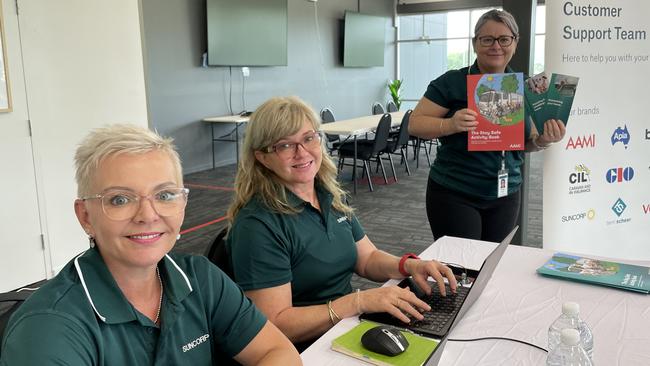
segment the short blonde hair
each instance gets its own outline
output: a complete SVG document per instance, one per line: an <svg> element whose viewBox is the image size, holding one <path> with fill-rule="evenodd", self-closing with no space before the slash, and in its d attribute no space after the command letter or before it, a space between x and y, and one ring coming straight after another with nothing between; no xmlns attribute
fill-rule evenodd
<svg viewBox="0 0 650 366"><path fill-rule="evenodd" d="M228 211L228 218L231 226L238 212L256 195L271 211L287 214L297 213L299 211L289 204L284 186L275 173L267 168L256 159L255 152L264 150L283 138L297 133L302 127L305 121L311 123L315 131L319 131L321 122L314 110L298 97L275 97L262 104L252 115L248 124L243 145L241 157L235 183L235 198ZM353 210L344 201L345 193L341 188L337 180L337 168L323 145L321 148L322 162L316 178L324 189L333 195L333 208L345 214L351 214Z"/></svg>
<svg viewBox="0 0 650 366"><path fill-rule="evenodd" d="M87 196L97 192L90 192L92 180L99 165L107 157L120 154L144 154L155 150L164 152L168 154L174 167L178 184L182 186L183 182L181 162L171 138L164 138L155 132L143 127L126 124L115 124L92 130L82 141L76 151L75 158L77 190L78 197Z"/></svg>
<svg viewBox="0 0 650 366"><path fill-rule="evenodd" d="M475 26L473 41L476 42L480 30L489 20L494 21L506 25L513 34L513 35L517 41L519 37L519 29L516 20L512 14L504 10L493 9L481 15L477 22Z"/></svg>

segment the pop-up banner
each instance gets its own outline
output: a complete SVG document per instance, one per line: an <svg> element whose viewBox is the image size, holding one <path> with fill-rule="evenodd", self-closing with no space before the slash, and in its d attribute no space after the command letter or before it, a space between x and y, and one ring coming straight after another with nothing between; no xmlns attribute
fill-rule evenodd
<svg viewBox="0 0 650 366"><path fill-rule="evenodd" d="M546 15L545 69L547 73L558 73L577 76L579 81L564 140L544 151L543 244L546 248L620 258L650 260L650 254L650 78L650 21L650 2L635 0L613 0L573 1L546 0Z"/></svg>

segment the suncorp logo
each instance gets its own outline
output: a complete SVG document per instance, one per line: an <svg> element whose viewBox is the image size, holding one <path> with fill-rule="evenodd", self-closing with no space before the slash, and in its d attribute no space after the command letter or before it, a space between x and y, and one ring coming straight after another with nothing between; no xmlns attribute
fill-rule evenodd
<svg viewBox="0 0 650 366"><path fill-rule="evenodd" d="M573 195L577 194L590 192L591 185L590 170L585 164L577 164L574 168L573 172L570 173L568 178L569 184L569 195Z"/></svg>
<svg viewBox="0 0 650 366"><path fill-rule="evenodd" d="M568 140L565 148L566 150L571 149L576 149L591 148L595 147L595 134L584 136L579 136L574 139L571 135Z"/></svg>
<svg viewBox="0 0 650 366"><path fill-rule="evenodd" d="M619 167L610 169L606 172L606 181L609 183L618 183L626 181L631 181L634 176L634 169L631 167L627 167L623 168Z"/></svg>
<svg viewBox="0 0 650 366"><path fill-rule="evenodd" d="M628 131L626 124L624 127L625 128L617 127L611 137L611 144L614 145L619 142L623 144L626 150L630 141L630 135Z"/></svg>
<svg viewBox="0 0 650 366"><path fill-rule="evenodd" d="M593 209L589 209L588 211L584 212L580 212L568 215L563 216L562 215L561 220L563 223L568 222L573 222L580 221L585 219L592 220L595 218L595 210Z"/></svg>

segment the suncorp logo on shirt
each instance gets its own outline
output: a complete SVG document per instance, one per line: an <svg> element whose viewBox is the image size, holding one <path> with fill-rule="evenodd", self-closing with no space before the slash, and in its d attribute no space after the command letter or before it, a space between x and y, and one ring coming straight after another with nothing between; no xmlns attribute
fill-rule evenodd
<svg viewBox="0 0 650 366"><path fill-rule="evenodd" d="M187 352L191 350L208 340L210 336L209 334L204 334L196 339L182 346L182 348L183 352Z"/></svg>

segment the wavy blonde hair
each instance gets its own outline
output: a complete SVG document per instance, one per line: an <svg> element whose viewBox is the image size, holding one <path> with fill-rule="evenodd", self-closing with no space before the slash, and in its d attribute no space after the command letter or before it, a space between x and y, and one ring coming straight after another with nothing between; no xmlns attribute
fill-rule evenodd
<svg viewBox="0 0 650 366"><path fill-rule="evenodd" d="M262 104L252 115L247 127L238 170L235 182L235 198L228 210L227 216L231 227L240 210L256 195L264 205L274 212L285 214L295 214L301 211L289 204L285 187L276 174L258 161L255 156L255 151L260 151L274 144L281 139L296 133L301 129L305 121L310 122L316 132L320 129L320 120L314 110L298 97L275 97ZM325 190L333 195L332 206L338 211L350 216L354 210L344 202L345 193L341 188L337 179L337 168L322 144L321 148L322 162L315 178Z"/></svg>

